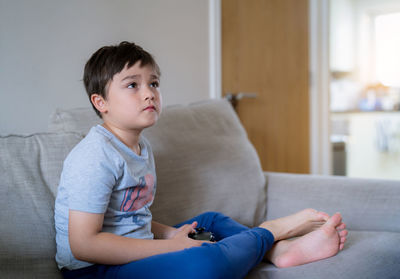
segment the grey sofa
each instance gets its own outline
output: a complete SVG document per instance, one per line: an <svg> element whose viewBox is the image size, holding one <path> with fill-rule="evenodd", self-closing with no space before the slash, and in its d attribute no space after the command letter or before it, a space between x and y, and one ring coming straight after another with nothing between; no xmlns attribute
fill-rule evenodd
<svg viewBox="0 0 400 279"><path fill-rule="evenodd" d="M339 177L303 175L262 172L257 155L235 113L227 102L222 100L212 100L185 106L173 106L165 108L158 124L144 132L153 146L158 176L157 194L152 209L155 220L172 225L206 211L218 211L228 215L246 225L255 226L264 220L281 217L309 207L325 211L332 214L340 210L350 231L344 250L334 257L306 265L283 269L279 269L268 263L262 263L249 274L247 278L400 278L400 181L353 179ZM59 110L50 118L49 133L40 133L27 136L10 135L0 137L0 278L62 278L54 260L55 250L53 211L59 177L64 159L73 146L79 142L90 127L100 121L91 109L77 109L65 111Z"/></svg>

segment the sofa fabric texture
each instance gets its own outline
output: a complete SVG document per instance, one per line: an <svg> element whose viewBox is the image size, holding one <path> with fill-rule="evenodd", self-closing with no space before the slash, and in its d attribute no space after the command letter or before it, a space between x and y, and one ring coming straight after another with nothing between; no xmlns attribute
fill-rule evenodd
<svg viewBox="0 0 400 279"><path fill-rule="evenodd" d="M61 109L57 109L54 113L50 115L48 128L49 132L75 132L83 134L87 134L91 127L102 123L101 119L96 114L93 109L89 108L75 108L67 110Z"/></svg>
<svg viewBox="0 0 400 279"><path fill-rule="evenodd" d="M173 225L198 215L206 211L217 211L227 215L239 222L248 226L255 226L265 219L265 208L266 202L265 179L258 156L254 148L248 140L246 133L228 102L221 101L209 103L200 103L189 106L179 106L171 107L165 110L156 126L145 130L144 134L152 146L155 158L158 181L157 192L152 210L154 219L160 222Z"/></svg>
<svg viewBox="0 0 400 279"><path fill-rule="evenodd" d="M376 278L394 279L399 278L400 266L400 255L399 250L400 238L399 233L387 232L359 231L350 231L344 250L335 256L330 258L300 266L279 269L270 264L262 263L248 275L248 278L255 279L261 278L266 279L295 279L299 278L312 279L339 279L343 278L352 279L358 278L367 279L378 279Z"/></svg>
<svg viewBox="0 0 400 279"><path fill-rule="evenodd" d="M268 173L268 188L267 219L274 219L282 217L307 207L323 210L330 213L341 212L345 219L348 230L365 231L379 231L400 232L400 181L349 178L334 176L300 175L286 174L278 174Z"/></svg>
<svg viewBox="0 0 400 279"><path fill-rule="evenodd" d="M55 249L55 233L53 217L54 203L59 177L64 159L71 149L75 145L82 139L81 135L73 133L65 133L61 134L38 134L30 136L14 136L0 137L0 172L1 176L0 185L0 278L58 278L60 274L57 269L54 259Z"/></svg>
<svg viewBox="0 0 400 279"><path fill-rule="evenodd" d="M344 250L332 258L292 268L279 269L268 263L262 263L249 274L249 278L398 278L400 271L400 181L354 179L337 177L274 173L263 172L257 154L233 109L228 102L221 100L212 100L189 105L165 107L158 124L143 133L152 145L156 163L158 187L152 209L154 220L172 225L206 211L219 211L248 226L258 225L262 220L281 217L311 206L329 213L341 212L350 231ZM102 122L92 109L57 110L50 118L49 129L51 133L40 133L29 136L0 136L0 278L62 278L55 264L55 238L53 214L55 197L63 162L70 150L79 142L92 126Z"/></svg>

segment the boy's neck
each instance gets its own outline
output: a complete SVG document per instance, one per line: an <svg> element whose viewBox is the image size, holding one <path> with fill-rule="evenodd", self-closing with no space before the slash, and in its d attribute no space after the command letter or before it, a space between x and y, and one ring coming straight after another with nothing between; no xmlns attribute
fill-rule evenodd
<svg viewBox="0 0 400 279"><path fill-rule="evenodd" d="M139 155L141 155L141 149L139 144L140 136L141 131L131 130L127 130L121 129L117 127L104 122L102 126L109 131L123 143L127 146L134 152Z"/></svg>

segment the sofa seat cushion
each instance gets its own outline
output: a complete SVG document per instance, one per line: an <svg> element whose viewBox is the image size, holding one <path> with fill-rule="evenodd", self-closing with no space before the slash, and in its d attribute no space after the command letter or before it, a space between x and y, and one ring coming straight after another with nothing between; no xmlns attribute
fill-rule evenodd
<svg viewBox="0 0 400 279"><path fill-rule="evenodd" d="M246 277L249 278L259 278L280 279L299 278L316 279L327 278L332 279L339 278L341 279L346 278L350 279L359 278L371 279L380 278L399 278L400 270L400 255L399 251L400 243L400 233L394 232L353 231L350 231L348 237L344 250L333 257L312 263L295 267L278 269L271 264L262 263Z"/></svg>
<svg viewBox="0 0 400 279"><path fill-rule="evenodd" d="M61 275L57 270L54 258L55 254L55 235L53 215L54 211L54 203L63 162L70 150L82 139L81 135L73 133L63 134L37 134L29 136L12 136L0 137L0 171L1 175L0 184L0 261L1 265L0 272L0 278L27 278L25 274L31 274L39 278L57 278Z"/></svg>

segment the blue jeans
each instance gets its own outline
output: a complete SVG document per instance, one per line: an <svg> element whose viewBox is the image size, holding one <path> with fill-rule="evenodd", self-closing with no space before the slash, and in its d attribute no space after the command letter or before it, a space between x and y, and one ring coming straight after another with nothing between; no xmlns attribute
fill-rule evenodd
<svg viewBox="0 0 400 279"><path fill-rule="evenodd" d="M122 265L95 265L73 271L63 270L64 278L79 278L83 279L96 278L147 278L189 278L193 279L197 278L201 279L220 278L242 278L262 260L265 254L272 246L274 242L274 237L268 230L261 228L256 228L250 229L240 224L228 217L216 212L208 212L175 226L177 227L197 221L199 227L203 227L208 231L212 231L218 242L213 244L205 243L199 247L195 247L176 252L168 253L157 255Z"/></svg>

